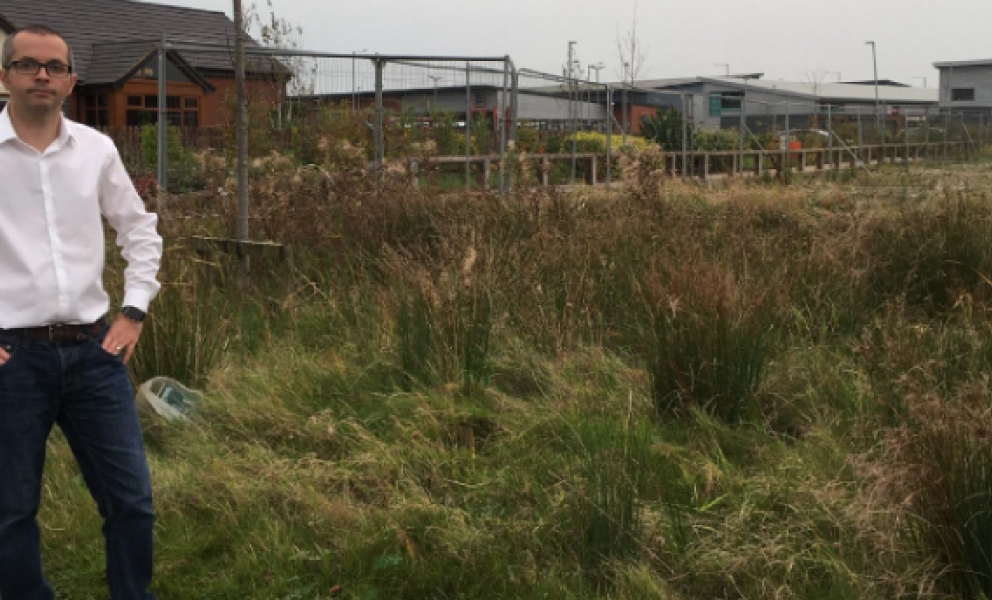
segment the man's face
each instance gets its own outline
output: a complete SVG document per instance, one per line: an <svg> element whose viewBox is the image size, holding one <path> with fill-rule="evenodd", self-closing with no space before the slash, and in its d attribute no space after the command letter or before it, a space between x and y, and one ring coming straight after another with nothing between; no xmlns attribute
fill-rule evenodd
<svg viewBox="0 0 992 600"><path fill-rule="evenodd" d="M60 78L50 75L46 68L40 68L36 74L22 74L12 67L0 71L0 81L7 89L10 95L10 103L14 110L39 116L59 112L66 97L71 93L77 78L75 74ZM7 62L29 60L44 64L54 61L69 65L68 48L64 41L55 35L41 35L24 32L16 34L13 44L14 52Z"/></svg>

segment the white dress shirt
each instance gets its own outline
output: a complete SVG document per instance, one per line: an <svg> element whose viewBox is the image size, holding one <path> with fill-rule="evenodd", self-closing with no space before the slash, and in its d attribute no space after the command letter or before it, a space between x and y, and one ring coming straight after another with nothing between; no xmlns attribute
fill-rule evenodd
<svg viewBox="0 0 992 600"><path fill-rule="evenodd" d="M160 287L156 279L162 252L162 238L156 233L157 215L146 211L111 139L90 128L63 118L59 136L42 154L18 138L6 108L0 114L0 329L37 326L58 323L92 323L108 313L109 298L103 286L105 237L101 215L117 232L116 240L127 263L124 305L146 310Z"/></svg>

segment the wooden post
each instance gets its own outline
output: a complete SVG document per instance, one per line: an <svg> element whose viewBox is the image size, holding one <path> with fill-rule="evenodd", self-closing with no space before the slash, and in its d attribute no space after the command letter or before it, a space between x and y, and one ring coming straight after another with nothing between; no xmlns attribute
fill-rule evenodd
<svg viewBox="0 0 992 600"><path fill-rule="evenodd" d="M598 162L597 157L594 153L589 160L589 170L588 175L589 183L594 187L597 183L597 176Z"/></svg>
<svg viewBox="0 0 992 600"><path fill-rule="evenodd" d="M491 159L487 157L483 159L483 160L479 174L479 182L480 186L484 191L489 189L491 173Z"/></svg>
<svg viewBox="0 0 992 600"><path fill-rule="evenodd" d="M825 167L825 158L822 150L817 152L816 169L821 172Z"/></svg>
<svg viewBox="0 0 992 600"><path fill-rule="evenodd" d="M703 156L703 180L707 182L710 178L710 154L706 152Z"/></svg>

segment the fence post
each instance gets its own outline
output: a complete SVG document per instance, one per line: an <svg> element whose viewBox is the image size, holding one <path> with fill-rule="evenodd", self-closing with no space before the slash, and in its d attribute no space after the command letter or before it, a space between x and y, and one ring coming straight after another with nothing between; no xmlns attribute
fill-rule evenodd
<svg viewBox="0 0 992 600"><path fill-rule="evenodd" d="M943 157L946 162L948 155L948 134L950 122L950 118L946 117L943 120ZM950 109L948 109L948 114L950 113Z"/></svg>
<svg viewBox="0 0 992 600"><path fill-rule="evenodd" d="M235 7L235 17L236 21L235 30L236 41L235 60L237 105L237 173L239 206L237 234L239 242L247 241L249 230L248 199L248 184L247 163L248 159L247 144L247 115L245 69L245 54L244 50L245 34L241 1L237 0ZM239 266L239 282L243 285L247 283L250 264L248 255L240 252L239 248L238 262Z"/></svg>
<svg viewBox="0 0 992 600"><path fill-rule="evenodd" d="M511 93L510 124L510 138L512 145L514 159L518 156L517 140L519 89L519 71L513 64L511 79L512 89ZM513 188L516 170L516 164L510 163L509 186L511 192Z"/></svg>
<svg viewBox="0 0 992 600"><path fill-rule="evenodd" d="M504 195L506 190L505 173L507 130L506 120L508 103L507 98L509 90L510 71L510 61L509 56L504 56L504 63L503 86L499 104L500 110L499 118L500 132L499 180L499 192L500 196Z"/></svg>
<svg viewBox="0 0 992 600"><path fill-rule="evenodd" d="M859 160L863 163L865 162L864 158L863 129L860 108L857 115L858 131L857 129L858 137L858 156Z"/></svg>
<svg viewBox="0 0 992 600"><path fill-rule="evenodd" d="M910 149L909 140L908 114L904 114L903 117L904 150L904 159L903 161L904 165L908 165L909 161L909 153ZM900 111L901 115L903 111Z"/></svg>
<svg viewBox="0 0 992 600"><path fill-rule="evenodd" d="M828 112L827 117L828 149L828 162L830 172L834 171L835 163L833 149L832 111L832 105L828 103L827 108Z"/></svg>
<svg viewBox="0 0 992 600"><path fill-rule="evenodd" d="M378 58L377 52L375 62L375 160L376 178L380 188L383 180L384 146L383 81L383 74L385 63L386 62Z"/></svg>
<svg viewBox="0 0 992 600"><path fill-rule="evenodd" d="M471 79L471 69L470 62L466 62L466 103L465 126L465 186L466 190L471 190L471 132L472 116Z"/></svg>
<svg viewBox="0 0 992 600"><path fill-rule="evenodd" d="M743 180L744 174L744 167L745 135L747 104L746 96L747 88L747 79L745 76L744 80L745 88L744 95L741 99L741 107L739 129L739 147L738 174Z"/></svg>
<svg viewBox="0 0 992 600"><path fill-rule="evenodd" d="M887 146L886 141L886 130L887 128L885 123L887 114L888 112L888 108L886 104L882 104L882 113L880 121L879 121L881 129L879 133L881 141L882 148L883 164L884 162L884 157L887 155L886 150Z"/></svg>
<svg viewBox="0 0 992 600"><path fill-rule="evenodd" d="M680 93L681 103L681 125L682 133L681 144L682 148L681 165L682 179L685 180L688 173L687 164L687 122L686 118L687 114L686 99L685 92Z"/></svg>
<svg viewBox="0 0 992 600"><path fill-rule="evenodd" d="M570 64L568 71L569 78L568 83L570 91L569 94L569 112L571 135L571 170L570 185L575 185L577 166L577 144L578 124L577 119L578 105L574 102L579 93L577 79Z"/></svg>
<svg viewBox="0 0 992 600"><path fill-rule="evenodd" d="M166 111L167 97L166 56L167 48L166 34L161 35L158 51L158 113L157 136L157 173L160 207L164 202L164 198L167 187L167 115Z"/></svg>
<svg viewBox="0 0 992 600"><path fill-rule="evenodd" d="M612 144L613 122L613 91L611 87L606 85L606 120L607 124L606 131L606 186L608 190L611 188L612 178Z"/></svg>

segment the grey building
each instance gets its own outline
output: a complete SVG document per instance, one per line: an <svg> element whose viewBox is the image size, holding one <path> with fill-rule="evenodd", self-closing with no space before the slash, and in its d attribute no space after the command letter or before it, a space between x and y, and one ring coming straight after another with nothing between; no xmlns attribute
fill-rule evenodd
<svg viewBox="0 0 992 600"><path fill-rule="evenodd" d="M933 63L940 73L939 96L941 108L956 113L962 113L970 120L976 121L981 120L988 122L992 114L992 59L981 60L941 62Z"/></svg>
<svg viewBox="0 0 992 600"><path fill-rule="evenodd" d="M876 86L862 83L797 82L766 80L759 74L726 77L700 77L637 82L637 87L679 92L686 95L690 114L697 125L706 128L733 128L738 127L743 109L749 127L753 130L762 130L775 125L783 126L787 115L792 127L808 125L812 122L822 123L827 115L843 120L875 118L876 110L888 118L895 116L911 119L920 119L929 114L937 115L938 92L892 83L877 86L878 102L876 106Z"/></svg>

